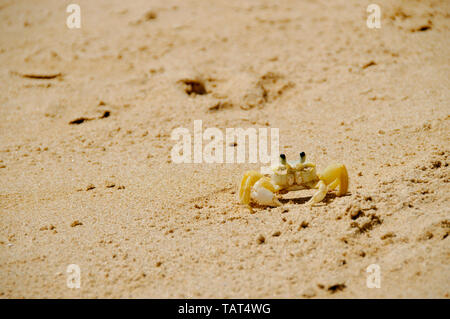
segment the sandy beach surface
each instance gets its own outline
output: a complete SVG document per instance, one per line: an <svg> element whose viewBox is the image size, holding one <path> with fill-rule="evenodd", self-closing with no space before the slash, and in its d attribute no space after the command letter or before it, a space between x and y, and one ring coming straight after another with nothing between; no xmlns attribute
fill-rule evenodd
<svg viewBox="0 0 450 319"><path fill-rule="evenodd" d="M68 1L0 1L0 298L405 298L450 298L450 167L450 1L380 1L381 29L366 26L368 1L279 1L191 0L75 1L81 7L81 28L70 29L66 24ZM226 128L279 128L280 151L292 160L302 150L321 170L334 161L347 165L351 184L347 196L328 195L323 203L310 208L307 204L313 189L282 194L283 207L255 209L252 213L237 200L238 185L246 169L258 169L262 164L174 163L171 159L173 129L185 126L192 134L194 120L203 120L203 129L214 127L224 132ZM80 289L68 288L67 266L78 264L81 277ZM367 288L368 266L379 265L381 288Z"/></svg>

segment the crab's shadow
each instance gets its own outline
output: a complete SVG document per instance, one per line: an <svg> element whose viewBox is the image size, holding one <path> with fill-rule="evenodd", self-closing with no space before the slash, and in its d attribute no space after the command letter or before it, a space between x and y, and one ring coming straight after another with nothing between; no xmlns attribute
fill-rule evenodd
<svg viewBox="0 0 450 319"><path fill-rule="evenodd" d="M304 204L308 202L312 197L313 196L301 196L303 197L290 198L286 199L284 198L280 198L279 201L283 204ZM321 205L325 205L329 203L337 197L338 197L335 193L327 193L324 199L320 202ZM339 197L341 197L351 196L351 195L350 191L346 194ZM320 203L317 204L315 204L316 206Z"/></svg>

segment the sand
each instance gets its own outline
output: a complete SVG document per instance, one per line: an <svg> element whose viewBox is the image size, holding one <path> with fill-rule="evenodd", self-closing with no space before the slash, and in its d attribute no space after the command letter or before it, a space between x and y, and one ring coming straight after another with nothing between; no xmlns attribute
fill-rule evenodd
<svg viewBox="0 0 450 319"><path fill-rule="evenodd" d="M81 8L81 29L69 29L66 24L68 1L11 1L0 2L0 298L211 298L449 298L450 288L450 176L448 167L450 151L450 3L446 1L379 1L382 17L380 30L366 27L368 1L166 1L77 1ZM193 131L193 120L203 120L203 128L280 128L280 150L291 160L302 150L321 170L334 161L346 164L351 184L346 197L327 196L325 202L310 208L305 203L313 193L312 189L284 195L282 208L258 208L251 213L237 201L238 184L246 169L258 169L262 164L176 164L171 161L171 132L179 126ZM381 288L367 288L367 268L374 263L380 267ZM69 264L80 266L81 288L67 288Z"/></svg>

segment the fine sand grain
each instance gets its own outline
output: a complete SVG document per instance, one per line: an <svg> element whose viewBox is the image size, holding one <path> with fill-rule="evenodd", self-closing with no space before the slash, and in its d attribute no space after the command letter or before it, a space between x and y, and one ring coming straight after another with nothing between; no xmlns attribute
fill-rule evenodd
<svg viewBox="0 0 450 319"><path fill-rule="evenodd" d="M68 1L26 1L0 0L0 294L2 298L70 297L293 298L355 298L418 297L449 298L450 289L450 167L450 1L379 1L382 17L380 30L366 27L368 1L284 1L192 0L74 1L81 6L81 30L66 27ZM283 195L283 207L255 209L253 215L237 201L237 187L245 170L259 168L260 164L176 164L171 161L171 131L182 126L193 132L193 120L203 120L203 128L280 128L280 151L292 159L302 150L321 169L334 162L345 163L351 180L348 194L342 198L329 194L324 203L311 208L305 204L314 191L300 191ZM81 289L68 289L66 268L76 263L81 269ZM367 288L368 265L380 265L382 288Z"/></svg>

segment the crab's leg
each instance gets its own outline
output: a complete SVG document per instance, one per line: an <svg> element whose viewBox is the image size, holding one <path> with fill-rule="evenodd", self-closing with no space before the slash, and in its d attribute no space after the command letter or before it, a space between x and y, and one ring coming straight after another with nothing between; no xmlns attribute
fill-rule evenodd
<svg viewBox="0 0 450 319"><path fill-rule="evenodd" d="M320 180L316 186L317 188L318 186L318 190L312 197L308 202L307 204L313 204L318 203L324 199L326 195L328 190L327 185L323 182L325 181Z"/></svg>
<svg viewBox="0 0 450 319"><path fill-rule="evenodd" d="M327 192L334 189L339 186L339 189L337 193L337 196L345 195L348 189L348 174L346 168L343 164L333 164L328 166L323 173L319 175L320 182L315 186L319 188L308 203L311 204L317 203L321 201L325 198Z"/></svg>
<svg viewBox="0 0 450 319"><path fill-rule="evenodd" d="M339 179L334 180L331 184L328 185L328 190L331 191L335 189L339 184L340 183Z"/></svg>
<svg viewBox="0 0 450 319"><path fill-rule="evenodd" d="M346 194L348 189L348 174L345 165L341 164L332 164L327 167L318 177L328 186L328 190L334 189L339 185L339 189L336 196L341 196Z"/></svg>

